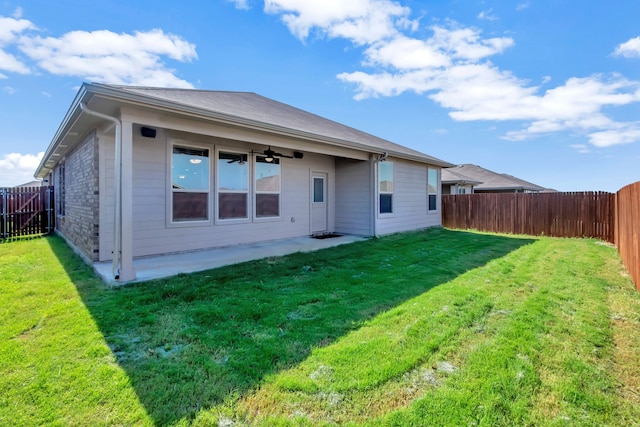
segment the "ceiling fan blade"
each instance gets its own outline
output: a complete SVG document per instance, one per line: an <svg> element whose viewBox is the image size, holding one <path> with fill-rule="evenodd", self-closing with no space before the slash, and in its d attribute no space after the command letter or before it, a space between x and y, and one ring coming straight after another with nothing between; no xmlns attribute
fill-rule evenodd
<svg viewBox="0 0 640 427"><path fill-rule="evenodd" d="M243 165L247 160L247 155L241 154L237 155L235 155L230 159L227 162L228 164L237 163L241 165Z"/></svg>
<svg viewBox="0 0 640 427"><path fill-rule="evenodd" d="M293 156L286 155L279 153L276 152L272 154L276 155L274 156L289 158L293 158Z"/></svg>

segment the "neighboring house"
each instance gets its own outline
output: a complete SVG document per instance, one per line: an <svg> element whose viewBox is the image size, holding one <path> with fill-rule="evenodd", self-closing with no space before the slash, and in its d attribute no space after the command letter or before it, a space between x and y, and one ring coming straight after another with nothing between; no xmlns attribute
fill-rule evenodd
<svg viewBox="0 0 640 427"><path fill-rule="evenodd" d="M510 175L497 173L472 164L463 164L450 168L446 169L447 173L457 174L481 183L474 185L473 193L515 193L524 192L526 193L552 191L548 189ZM450 176L443 173L443 181L445 176Z"/></svg>
<svg viewBox="0 0 640 427"><path fill-rule="evenodd" d="M37 181L31 181L27 183L21 184L14 187L16 188L24 188L39 187L43 186L43 182L39 180L35 180Z"/></svg>
<svg viewBox="0 0 640 427"><path fill-rule="evenodd" d="M84 83L80 89L49 146L34 176L56 186L56 230L89 262L113 260L115 278L123 282L136 279L132 258L285 238L328 233L374 236L441 225L440 198L440 169L452 164L279 102L251 93L116 86Z"/></svg>
<svg viewBox="0 0 640 427"><path fill-rule="evenodd" d="M442 194L471 194L475 191L473 187L483 183L480 181L475 180L453 170L453 168L446 168L441 171Z"/></svg>

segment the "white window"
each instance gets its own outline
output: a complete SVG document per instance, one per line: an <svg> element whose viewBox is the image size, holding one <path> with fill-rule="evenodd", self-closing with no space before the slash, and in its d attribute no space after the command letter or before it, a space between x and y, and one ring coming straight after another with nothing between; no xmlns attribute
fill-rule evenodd
<svg viewBox="0 0 640 427"><path fill-rule="evenodd" d="M428 168L427 182L428 204L428 211L430 212L437 211L437 202L439 191L439 185L438 180L439 170L434 168Z"/></svg>
<svg viewBox="0 0 640 427"><path fill-rule="evenodd" d="M379 203L379 214L389 214L393 213L393 203L394 181L393 162L383 161L385 162L378 162L378 181Z"/></svg>
<svg viewBox="0 0 640 427"><path fill-rule="evenodd" d="M171 200L172 206L172 222L196 221L209 221L210 168L209 155L209 149L183 146L173 144L171 160L172 180Z"/></svg>
<svg viewBox="0 0 640 427"><path fill-rule="evenodd" d="M278 158L260 156L256 156L255 161L255 214L256 218L261 218L280 217L280 212L281 173L281 166Z"/></svg>
<svg viewBox="0 0 640 427"><path fill-rule="evenodd" d="M247 162L247 153L233 153L220 151L218 154L217 173L218 201L218 219L222 220L231 219L248 219L249 168Z"/></svg>

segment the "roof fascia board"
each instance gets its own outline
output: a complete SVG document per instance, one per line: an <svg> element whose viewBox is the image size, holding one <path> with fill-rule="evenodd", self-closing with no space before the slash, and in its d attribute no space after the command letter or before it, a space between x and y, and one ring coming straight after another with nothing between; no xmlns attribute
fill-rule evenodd
<svg viewBox="0 0 640 427"><path fill-rule="evenodd" d="M80 104L84 101L85 97L89 97L90 95L87 89L87 83L83 83L83 84L76 95L50 143L40 163L36 169L34 176L38 178L43 178L47 174L42 174L46 168L44 167L51 157L54 152L58 149L61 142L69 131L80 117Z"/></svg>

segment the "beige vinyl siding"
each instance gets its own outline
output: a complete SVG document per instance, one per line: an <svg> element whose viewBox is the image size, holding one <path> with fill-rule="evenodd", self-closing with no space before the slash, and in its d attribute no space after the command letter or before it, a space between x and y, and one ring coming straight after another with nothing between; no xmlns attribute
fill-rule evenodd
<svg viewBox="0 0 640 427"><path fill-rule="evenodd" d="M438 200L438 210L427 213L427 165L420 163L397 159L391 159L394 163L394 179L393 214L387 215L376 215L376 234L381 235L399 232L426 228L436 226L441 226L440 201Z"/></svg>
<svg viewBox="0 0 640 427"><path fill-rule="evenodd" d="M303 159L282 158L281 205L279 218L253 218L254 191L250 190L250 217L248 221L232 223L215 220L206 225L182 223L177 226L172 226L169 216L167 199L171 196L168 190L170 164L167 153L170 148L170 141L163 130L159 128L156 138L145 138L134 126L133 155L134 170L133 175L133 257L202 249L309 235L310 225L310 174L312 169L327 172L330 183L335 181L334 159L330 156L306 153ZM101 166L104 170L101 179L104 190L102 202L107 211L101 216L103 233L101 241L101 260L111 259L113 225L113 135L101 151ZM229 148L235 146L232 141L193 135L180 135L180 144L192 139L197 146L209 146L212 154L217 146ZM330 208L328 222L332 232L335 222L335 213ZM212 188L215 189L215 162L212 162ZM216 204L216 191L212 190L210 206L214 213L212 202ZM249 145L249 151L259 151L267 147ZM247 144L239 142L238 147L247 148ZM335 188L329 188L330 194L335 192ZM335 205L334 200L329 199L331 205Z"/></svg>
<svg viewBox="0 0 640 427"><path fill-rule="evenodd" d="M336 158L336 202L335 209L336 221L335 232L340 233L368 236L372 235L373 205L373 181L370 162L338 158Z"/></svg>

